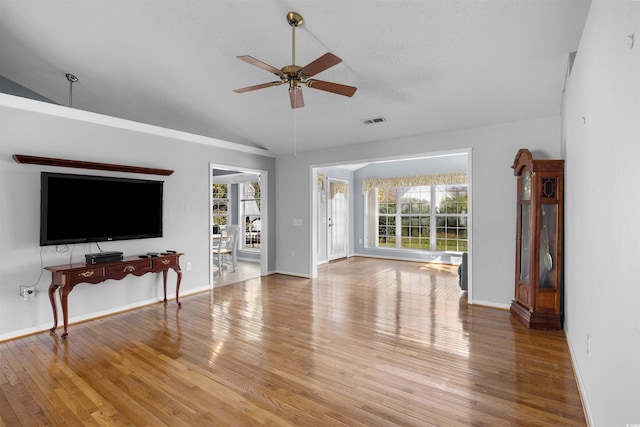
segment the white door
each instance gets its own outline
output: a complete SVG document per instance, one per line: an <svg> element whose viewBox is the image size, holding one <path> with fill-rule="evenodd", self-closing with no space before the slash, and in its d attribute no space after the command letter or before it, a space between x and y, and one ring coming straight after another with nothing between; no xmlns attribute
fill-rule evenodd
<svg viewBox="0 0 640 427"><path fill-rule="evenodd" d="M348 183L345 181L329 178L328 183L329 194L328 201L328 210L329 212L327 224L328 248L328 260L332 260L347 257L348 219Z"/></svg>

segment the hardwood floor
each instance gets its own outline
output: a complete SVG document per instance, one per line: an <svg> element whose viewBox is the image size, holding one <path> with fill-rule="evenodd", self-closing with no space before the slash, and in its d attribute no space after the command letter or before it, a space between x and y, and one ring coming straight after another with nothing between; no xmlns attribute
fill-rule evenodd
<svg viewBox="0 0 640 427"><path fill-rule="evenodd" d="M352 426L427 425L460 426L476 425L579 426L586 425L563 331L529 331L503 311L467 304L453 268L419 263L354 258L319 266L319 278L314 280L278 275L248 280L182 299L183 307L159 304L70 326L68 340L62 341L57 334L41 333L0 344L0 426L59 425L157 425L302 426L347 425Z"/></svg>
<svg viewBox="0 0 640 427"><path fill-rule="evenodd" d="M261 271L261 264L257 263L245 261L238 261L235 272L230 269L224 269L221 274L216 267L213 268L212 273L214 287L222 286L254 278L260 277Z"/></svg>

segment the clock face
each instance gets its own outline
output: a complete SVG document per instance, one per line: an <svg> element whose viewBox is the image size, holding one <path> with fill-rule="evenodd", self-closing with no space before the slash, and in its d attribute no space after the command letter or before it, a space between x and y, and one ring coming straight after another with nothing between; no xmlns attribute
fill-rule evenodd
<svg viewBox="0 0 640 427"><path fill-rule="evenodd" d="M531 196L531 175L529 171L525 171L522 178L522 185L521 194L522 200L530 200Z"/></svg>

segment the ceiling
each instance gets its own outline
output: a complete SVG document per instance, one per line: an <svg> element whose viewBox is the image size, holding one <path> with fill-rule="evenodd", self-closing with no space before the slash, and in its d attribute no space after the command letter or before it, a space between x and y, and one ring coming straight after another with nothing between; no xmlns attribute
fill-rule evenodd
<svg viewBox="0 0 640 427"><path fill-rule="evenodd" d="M384 140L442 131L559 115L569 52L576 51L591 2L582 0L438 0L408 1L339 0L318 1L232 0L132 1L110 0L0 0L0 75L62 105L69 105L70 91L65 72L79 77L72 90L72 107L266 149L279 156L283 155L335 146ZM344 61L314 77L359 88L352 98L303 87L305 107L291 110L286 85L240 94L231 90L278 79L274 75L235 58L247 54L278 68L291 64L291 29L285 18L289 10L299 12L305 21L296 31L296 65L305 65L328 51ZM366 125L361 120L384 116L385 122Z"/></svg>

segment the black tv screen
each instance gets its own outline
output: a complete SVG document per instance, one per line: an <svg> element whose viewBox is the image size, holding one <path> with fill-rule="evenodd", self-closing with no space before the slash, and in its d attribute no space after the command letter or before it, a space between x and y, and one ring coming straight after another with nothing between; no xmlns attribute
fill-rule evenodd
<svg viewBox="0 0 640 427"><path fill-rule="evenodd" d="M76 243L163 237L163 181L41 172L41 207L40 246Z"/></svg>

